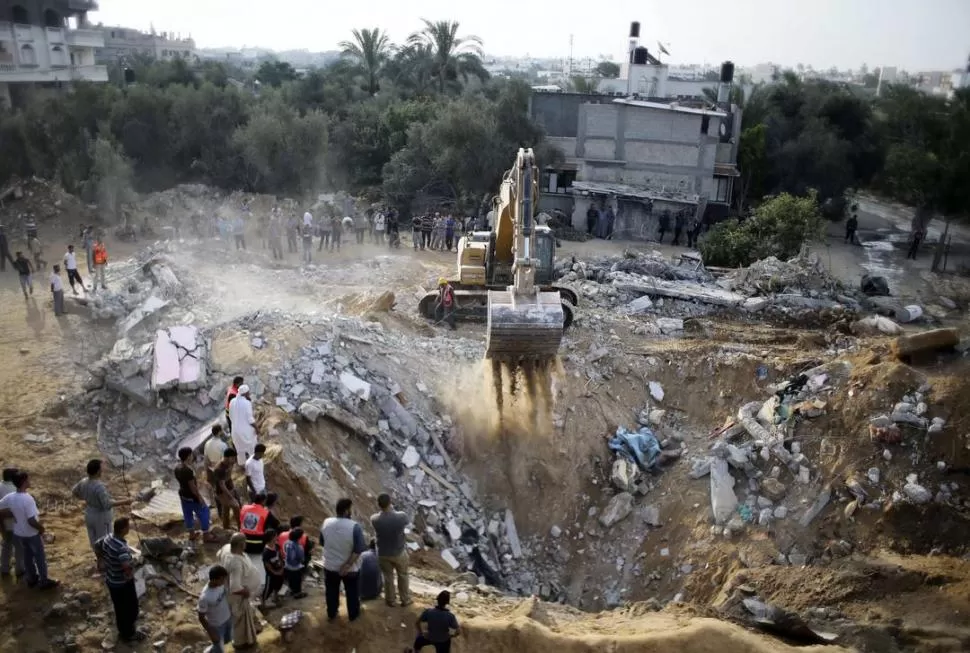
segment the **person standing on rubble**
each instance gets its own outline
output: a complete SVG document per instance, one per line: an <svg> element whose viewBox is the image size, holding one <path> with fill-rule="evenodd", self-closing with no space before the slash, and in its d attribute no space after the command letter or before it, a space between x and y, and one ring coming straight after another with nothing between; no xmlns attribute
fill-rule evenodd
<svg viewBox="0 0 970 653"><path fill-rule="evenodd" d="M432 248L432 233L434 229L437 213L433 217L430 213L423 216L421 221L422 243L422 250Z"/></svg>
<svg viewBox="0 0 970 653"><path fill-rule="evenodd" d="M27 242L28 252L32 255L34 266L37 270L41 270L46 267L47 263L42 257L43 253L43 247L41 242L36 235L27 236Z"/></svg>
<svg viewBox="0 0 970 653"><path fill-rule="evenodd" d="M659 234L657 243L663 243L664 234L670 229L670 213L668 209L664 209L658 219Z"/></svg>
<svg viewBox="0 0 970 653"><path fill-rule="evenodd" d="M85 288L78 271L75 250L73 245L69 245L66 253L64 257L64 262L70 286L74 295L79 295L75 284L80 286L83 291Z"/></svg>
<svg viewBox="0 0 970 653"><path fill-rule="evenodd" d="M233 448L227 448L223 455L223 459L214 471L214 478L216 482L216 500L223 528L228 531L232 524L239 525L239 515L241 504L232 479L232 473L237 461L237 453Z"/></svg>
<svg viewBox="0 0 970 653"><path fill-rule="evenodd" d="M235 449L241 458L240 464L244 464L247 459L254 453L258 436L249 386L244 384L239 387L237 396L229 402L229 412L232 426L231 437Z"/></svg>
<svg viewBox="0 0 970 653"><path fill-rule="evenodd" d="M210 436L206 441L203 449L206 483L207 483L213 504L215 503L216 491L216 484L214 476L214 470L222 460L224 452L229 446L223 428L220 424L213 424Z"/></svg>
<svg viewBox="0 0 970 653"><path fill-rule="evenodd" d="M274 214L270 219L268 227L268 237L273 260L283 260L282 239L282 226L278 215Z"/></svg>
<svg viewBox="0 0 970 653"><path fill-rule="evenodd" d="M369 219L366 212L358 212L355 217L353 222L356 239L356 243L360 245L364 244L369 225Z"/></svg>
<svg viewBox="0 0 970 653"><path fill-rule="evenodd" d="M379 513L374 514L371 518L371 524L377 536L376 541L379 567L383 576L384 595L386 604L392 607L396 605L396 595L399 593L402 607L406 607L412 603L409 590L409 560L407 551L405 530L409 521L405 513L393 509L390 494L384 493L378 496Z"/></svg>
<svg viewBox="0 0 970 653"><path fill-rule="evenodd" d="M225 405L225 414L228 432L232 433L232 422L230 414L230 406L231 402L239 393L239 389L244 383L244 378L241 376L236 376L227 390Z"/></svg>
<svg viewBox="0 0 970 653"><path fill-rule="evenodd" d="M232 231L235 244L236 250L246 250L245 237L245 222L241 216L236 216L232 222Z"/></svg>
<svg viewBox="0 0 970 653"><path fill-rule="evenodd" d="M844 242L852 245L856 244L856 237L855 235L858 228L857 205L852 205L851 213L846 222L845 229L845 237Z"/></svg>
<svg viewBox="0 0 970 653"><path fill-rule="evenodd" d="M104 562L105 580L114 609L119 636L122 641L132 643L146 640L146 634L137 630L136 625L139 614L139 600L134 575L134 558L133 553L126 540L130 527L130 518L123 517L114 521L109 533L98 540L96 544L100 559Z"/></svg>
<svg viewBox="0 0 970 653"><path fill-rule="evenodd" d="M416 215L412 219L411 230L413 250L424 249L421 241L421 229L423 221L423 216Z"/></svg>
<svg viewBox="0 0 970 653"><path fill-rule="evenodd" d="M316 230L319 237L320 238L317 250L318 252L322 251L325 247L329 248L333 226L333 214L329 212L321 216Z"/></svg>
<svg viewBox="0 0 970 653"><path fill-rule="evenodd" d="M381 245L385 243L384 233L385 235L386 219L386 214L382 209L378 209L374 214L373 223L373 234L374 242Z"/></svg>
<svg viewBox="0 0 970 653"><path fill-rule="evenodd" d="M50 284L52 295L53 307L55 316L60 316L65 314L64 301L64 294L63 283L59 275L60 269L59 265L54 264L50 278Z"/></svg>
<svg viewBox="0 0 970 653"><path fill-rule="evenodd" d="M85 524L90 545L96 556L96 561L100 562L100 551L97 542L110 534L114 523L113 508L131 505L132 499L114 500L102 480L103 462L98 459L92 459L87 464L86 468L87 478L83 479L73 486L72 491L73 496L85 502Z"/></svg>
<svg viewBox="0 0 970 653"><path fill-rule="evenodd" d="M444 241L445 247L448 252L451 252L454 244L454 240L456 225L456 219L450 214L446 217L444 226L445 230Z"/></svg>
<svg viewBox="0 0 970 653"><path fill-rule="evenodd" d="M685 219L683 211L678 211L674 220L674 235L671 245L680 246L680 239L684 226Z"/></svg>
<svg viewBox="0 0 970 653"><path fill-rule="evenodd" d="M219 563L228 571L229 599L230 611L233 619L232 638L234 649L241 650L256 644L257 632L256 620L250 597L258 591L263 575L246 554L246 537L241 532L231 536L230 542L220 549L218 556Z"/></svg>
<svg viewBox="0 0 970 653"><path fill-rule="evenodd" d="M23 552L19 541L14 534L14 519L10 517L2 520L2 549L0 549L0 577L5 579L11 577L11 562L13 562L13 574L17 580L24 576ZM2 472L2 482L0 482L0 499L17 491L14 481L19 472L18 468L5 468Z"/></svg>
<svg viewBox="0 0 970 653"><path fill-rule="evenodd" d="M308 266L312 261L313 233L313 226L303 224L302 231L303 263Z"/></svg>
<svg viewBox="0 0 970 653"><path fill-rule="evenodd" d="M329 250L332 251L335 249L339 252L341 246L342 236L347 222L353 223L349 216L342 220L339 216L335 215L331 220L331 229L329 239Z"/></svg>
<svg viewBox="0 0 970 653"><path fill-rule="evenodd" d="M250 496L255 502L255 497L266 492L266 485L263 459L266 449L265 443L256 443L253 455L245 461L245 475Z"/></svg>
<svg viewBox="0 0 970 653"><path fill-rule="evenodd" d="M87 226L82 226L80 235L84 251L85 249L88 274L94 274L94 265L93 250L95 242L94 231L92 224Z"/></svg>
<svg viewBox="0 0 970 653"><path fill-rule="evenodd" d="M336 517L326 518L320 530L320 543L323 549L324 565L324 577L327 615L331 621L336 619L339 610L340 590L342 583L346 599L349 620L353 622L359 617L360 611L359 580L359 557L366 549L366 544L361 526L351 519L352 501L348 498L341 498L336 505ZM296 543L297 534L296 529L292 532L288 545Z"/></svg>
<svg viewBox="0 0 970 653"><path fill-rule="evenodd" d="M108 259L106 248L101 238L97 238L93 247L92 253L94 266L93 286L93 290L97 290L98 283L100 283L103 290L107 290L105 278L105 272Z"/></svg>
<svg viewBox="0 0 970 653"><path fill-rule="evenodd" d="M199 489L193 467L194 453L191 447L181 447L178 452L179 463L173 471L179 487L178 491L185 528L190 535L190 540L196 540L201 535L207 537L210 524L210 510ZM200 528L196 530L195 525L196 517Z"/></svg>
<svg viewBox="0 0 970 653"><path fill-rule="evenodd" d="M591 236L594 235L599 213L595 205L591 202L586 214L586 218L587 234Z"/></svg>
<svg viewBox="0 0 970 653"><path fill-rule="evenodd" d="M397 210L391 207L385 215L385 224L388 244L389 248L399 247L400 245L399 223Z"/></svg>
<svg viewBox="0 0 970 653"><path fill-rule="evenodd" d="M47 561L43 539L45 532L44 526L39 520L39 512L34 499L28 492L30 485L29 473L19 471L13 481L17 491L0 498L0 519L14 518L13 530L23 553L27 587L45 590L54 588L60 585L59 581L49 578Z"/></svg>
<svg viewBox="0 0 970 653"><path fill-rule="evenodd" d="M33 293L32 275L34 268L30 261L23 256L22 252L18 251L15 255L13 262L13 266L18 273L20 286L22 290L25 300L29 300L28 291L31 297Z"/></svg>

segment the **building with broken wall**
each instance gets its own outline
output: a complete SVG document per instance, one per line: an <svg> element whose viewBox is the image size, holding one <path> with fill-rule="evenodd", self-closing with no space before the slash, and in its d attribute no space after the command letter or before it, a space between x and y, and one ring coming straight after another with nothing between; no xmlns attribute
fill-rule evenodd
<svg viewBox="0 0 970 653"><path fill-rule="evenodd" d="M741 124L741 109L726 101L734 69L727 69L718 92L726 99L713 109L670 102L580 94L532 93L529 115L545 128L549 142L565 153L565 161L559 168L545 167L541 184L540 209L549 212L557 209L571 217L574 229L586 231L586 213L591 205L613 208L616 218L614 233L621 239L645 240L655 238L660 214L691 213L708 222L716 222L729 214L735 178L740 176L736 165Z"/></svg>

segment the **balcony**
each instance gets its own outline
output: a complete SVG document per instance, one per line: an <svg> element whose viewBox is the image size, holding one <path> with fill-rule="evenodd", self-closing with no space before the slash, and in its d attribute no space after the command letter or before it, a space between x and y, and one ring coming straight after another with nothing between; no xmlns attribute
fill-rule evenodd
<svg viewBox="0 0 970 653"><path fill-rule="evenodd" d="M64 32L64 28L52 27L46 27L45 27L48 44L65 44Z"/></svg>
<svg viewBox="0 0 970 653"><path fill-rule="evenodd" d="M69 66L54 68L41 68L36 65L16 65L5 63L0 63L0 83L36 82L41 83L81 81L99 83L108 82L108 72L106 65Z"/></svg>
<svg viewBox="0 0 970 653"><path fill-rule="evenodd" d="M68 30L66 36L67 44L74 48L104 48L104 37L101 31L88 29L75 29L73 30Z"/></svg>
<svg viewBox="0 0 970 653"><path fill-rule="evenodd" d="M28 24L24 24L14 23L13 29L15 40L19 42L30 42L34 41L35 37L32 26Z"/></svg>

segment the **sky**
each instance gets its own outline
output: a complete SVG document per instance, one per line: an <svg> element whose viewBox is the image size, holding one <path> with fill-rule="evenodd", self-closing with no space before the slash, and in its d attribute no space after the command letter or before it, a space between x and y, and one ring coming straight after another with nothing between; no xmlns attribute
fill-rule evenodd
<svg viewBox="0 0 970 653"><path fill-rule="evenodd" d="M772 61L787 67L802 63L819 69L890 65L913 71L961 68L970 54L970 0L677 0L671 1L615 0L527 2L516 0L464 3L441 0L359 0L345 3L319 0L100 0L100 11L90 14L92 21L107 24L192 35L199 47L264 47L276 50L307 49L314 51L335 50L354 28L381 27L398 43L422 26L421 19L459 21L461 34L481 37L488 55L568 58L572 34L574 59L607 55L618 61L625 53L630 20L641 22L641 43L656 53L656 41L665 43L671 63L716 63L729 59L742 66Z"/></svg>

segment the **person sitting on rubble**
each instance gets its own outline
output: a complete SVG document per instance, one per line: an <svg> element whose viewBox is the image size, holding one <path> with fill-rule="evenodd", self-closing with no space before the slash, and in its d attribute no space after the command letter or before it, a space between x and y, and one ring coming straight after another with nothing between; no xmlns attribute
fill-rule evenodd
<svg viewBox="0 0 970 653"><path fill-rule="evenodd" d="M450 653L452 638L460 635L460 627L456 617L448 608L451 596L449 591L445 590L437 594L435 607L424 610L416 622L417 635L412 648L406 649L404 653L419 653L426 647L434 647L436 653Z"/></svg>
<svg viewBox="0 0 970 653"><path fill-rule="evenodd" d="M360 568L359 573L359 586L360 600L367 601L375 600L381 596L383 585L383 580L376 550L377 546L375 539L371 539L369 544L367 550L362 553L359 559Z"/></svg>

